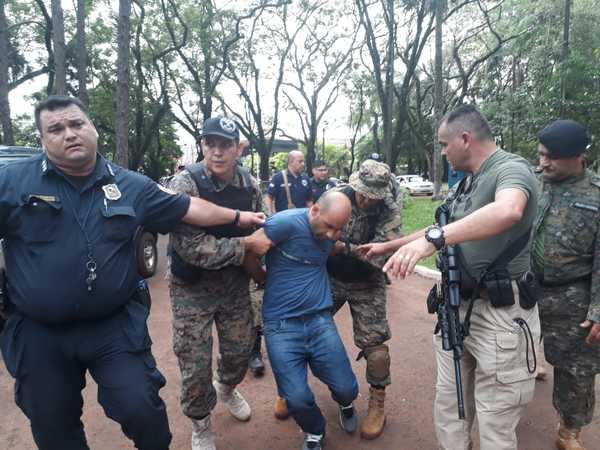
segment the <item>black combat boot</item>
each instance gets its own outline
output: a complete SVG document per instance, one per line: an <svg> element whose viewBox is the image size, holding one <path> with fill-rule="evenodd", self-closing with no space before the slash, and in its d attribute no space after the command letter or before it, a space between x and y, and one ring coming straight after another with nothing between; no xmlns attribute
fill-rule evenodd
<svg viewBox="0 0 600 450"><path fill-rule="evenodd" d="M253 348L250 356L249 363L249 368L252 373L255 377L260 377L264 375L265 367L262 358L261 348L262 336L262 332L259 330L257 333Z"/></svg>

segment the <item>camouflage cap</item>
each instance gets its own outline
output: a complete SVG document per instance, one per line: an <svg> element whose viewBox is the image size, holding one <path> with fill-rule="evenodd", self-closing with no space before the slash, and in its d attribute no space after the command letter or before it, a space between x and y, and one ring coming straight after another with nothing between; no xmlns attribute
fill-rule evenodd
<svg viewBox="0 0 600 450"><path fill-rule="evenodd" d="M384 198L389 187L391 176L391 172L387 164L371 160L366 160L361 165L358 171L350 175L349 182L350 186L357 192L371 199L380 200Z"/></svg>

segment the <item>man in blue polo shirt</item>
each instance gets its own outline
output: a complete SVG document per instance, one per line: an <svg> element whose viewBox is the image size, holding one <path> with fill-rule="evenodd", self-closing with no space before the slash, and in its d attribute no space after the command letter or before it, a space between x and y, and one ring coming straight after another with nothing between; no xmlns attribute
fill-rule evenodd
<svg viewBox="0 0 600 450"><path fill-rule="evenodd" d="M328 386L334 399L340 406L339 422L346 432L356 431L357 421L352 403L358 394L358 385L332 317L332 299L326 267L327 258L332 252L343 228L350 216L352 206L347 196L338 192L331 192L322 196L318 202L309 209L294 209L281 212L268 219L264 228L255 233L272 247L266 255L267 274L263 308L264 331L268 353L279 394L287 403L289 411L306 435L302 450L320 450L325 432L325 420L307 383L307 364L311 367L313 374Z"/></svg>
<svg viewBox="0 0 600 450"><path fill-rule="evenodd" d="M83 402L82 393L88 370L98 385L98 399L108 417L118 422L126 435L140 450L167 450L171 440L165 405L158 394L166 381L156 367L146 323L149 311L147 306L136 300L136 290L141 279L135 264L133 236L139 226L161 233L169 232L181 221L198 226L206 226L230 223L246 226L261 222L261 214L226 209L203 200L167 190L143 175L126 170L106 160L97 152L98 134L83 104L75 98L54 95L36 106L35 119L45 153L0 168L0 236L6 240L6 272L10 314L0 338L2 354L8 371L15 379L15 401L29 419L35 444L42 450L88 450L81 417Z"/></svg>
<svg viewBox="0 0 600 450"><path fill-rule="evenodd" d="M311 185L310 180L303 172L305 164L304 156L302 152L295 150L288 153L287 170L277 172L273 176L268 186L266 200L267 211L271 216L276 212L294 208L301 208L310 207L313 202Z"/></svg>

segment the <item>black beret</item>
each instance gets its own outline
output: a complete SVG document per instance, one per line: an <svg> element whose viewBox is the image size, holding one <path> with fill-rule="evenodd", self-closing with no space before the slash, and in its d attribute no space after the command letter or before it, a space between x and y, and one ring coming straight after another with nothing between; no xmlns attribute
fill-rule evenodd
<svg viewBox="0 0 600 450"><path fill-rule="evenodd" d="M539 132L538 137L540 143L544 145L553 157L560 158L566 158L575 156L584 152L589 144L589 139L585 127L577 122L568 120L557 120Z"/></svg>

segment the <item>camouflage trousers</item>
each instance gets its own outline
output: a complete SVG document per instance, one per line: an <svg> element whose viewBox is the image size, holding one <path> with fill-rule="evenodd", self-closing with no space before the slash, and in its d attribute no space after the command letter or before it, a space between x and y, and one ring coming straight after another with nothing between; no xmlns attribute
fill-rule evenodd
<svg viewBox="0 0 600 450"><path fill-rule="evenodd" d="M181 403L184 414L191 418L199 419L209 414L216 404L216 394L213 387L212 352L213 342L212 333L213 323L215 324L219 341L220 356L217 362L216 378L223 384L234 386L241 382L247 370L249 357L255 336L250 305L249 282L248 276L240 269L232 267L212 272L209 279L204 279L195 284L185 283L173 276L170 285L173 319L173 347L179 363L182 381L181 392Z"/></svg>
<svg viewBox="0 0 600 450"><path fill-rule="evenodd" d="M391 334L387 319L386 306L386 285L383 273L378 273L370 281L350 282L343 282L333 277L330 278L333 300L333 307L334 315L347 301L352 316L354 340L355 345L362 350L358 357L364 356L367 362L366 377L368 384L376 386L388 386L391 382L389 351L384 343L391 338Z"/></svg>
<svg viewBox="0 0 600 450"><path fill-rule="evenodd" d="M263 326L262 315L262 305L263 301L264 289L257 289L256 284L252 279L250 282L250 290L251 304L252 318L253 324L255 329L262 333Z"/></svg>
<svg viewBox="0 0 600 450"><path fill-rule="evenodd" d="M581 376L590 376L600 373L600 345L589 345L584 342L589 332L589 328L583 328L579 326L586 318L590 303L590 282L583 280L566 285L558 286L544 286L539 301L540 320L546 360L554 366L576 371Z"/></svg>
<svg viewBox="0 0 600 450"><path fill-rule="evenodd" d="M553 405L567 426L573 428L579 428L590 424L593 418L595 403L595 375L583 374L577 373L577 370L571 370L555 366L554 371Z"/></svg>

